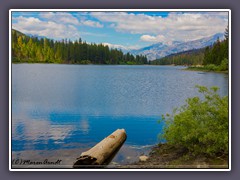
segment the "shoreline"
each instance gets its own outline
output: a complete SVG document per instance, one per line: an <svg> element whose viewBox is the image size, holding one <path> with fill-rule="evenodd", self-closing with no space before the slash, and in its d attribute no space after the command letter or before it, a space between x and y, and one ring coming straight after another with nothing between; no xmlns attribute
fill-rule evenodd
<svg viewBox="0 0 240 180"><path fill-rule="evenodd" d="M154 146L148 155L146 160L142 161L138 161L134 163L126 165L122 165L117 168L143 168L152 169L156 168L161 169L172 169L170 168L179 169L183 168L187 169L189 168L191 169L206 168L204 169L212 168L221 169L225 169L229 168L228 155L221 155L214 157L207 157L202 155L194 156L183 148L167 144L157 144L159 145Z"/></svg>
<svg viewBox="0 0 240 180"><path fill-rule="evenodd" d="M218 71L208 70L203 67L194 67L188 66L190 67L187 67L181 70L192 71L196 71L205 72L209 72L220 73L229 74L229 71Z"/></svg>

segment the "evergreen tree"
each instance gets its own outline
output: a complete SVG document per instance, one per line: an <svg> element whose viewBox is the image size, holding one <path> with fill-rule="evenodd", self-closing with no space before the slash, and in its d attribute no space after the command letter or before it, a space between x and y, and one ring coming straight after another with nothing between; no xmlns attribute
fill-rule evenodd
<svg viewBox="0 0 240 180"><path fill-rule="evenodd" d="M129 53L125 54L120 50L116 49L111 49L107 46L102 44L94 44L96 43L89 44L84 41L80 38L74 42L70 40L64 39L60 41L56 41L46 38L29 37L19 32L12 30L12 56L14 62L30 62L53 63L69 63L90 64L88 63L97 64L143 64L148 63L146 56L138 55L136 57Z"/></svg>
<svg viewBox="0 0 240 180"><path fill-rule="evenodd" d="M215 65L220 67L216 69L228 70L228 51L229 53L228 46L229 42L228 41L228 34L229 32L228 27L227 27L224 34L225 38L223 41L217 40L216 43L214 43L212 47L206 47L205 51L203 64L206 65Z"/></svg>

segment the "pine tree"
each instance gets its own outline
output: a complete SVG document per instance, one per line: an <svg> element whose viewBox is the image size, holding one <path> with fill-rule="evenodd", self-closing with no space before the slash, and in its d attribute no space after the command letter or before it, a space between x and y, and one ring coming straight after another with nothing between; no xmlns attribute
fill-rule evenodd
<svg viewBox="0 0 240 180"><path fill-rule="evenodd" d="M64 39L61 41L56 41L46 38L29 37L17 32L13 30L12 33L12 56L15 60L23 62L60 63L82 63L105 64L141 64L148 63L146 56L138 55L136 57L129 53L125 54L120 50L116 49L110 49L109 47L102 44L94 44L96 43L89 44L85 41L83 42L81 38L74 42L70 40Z"/></svg>

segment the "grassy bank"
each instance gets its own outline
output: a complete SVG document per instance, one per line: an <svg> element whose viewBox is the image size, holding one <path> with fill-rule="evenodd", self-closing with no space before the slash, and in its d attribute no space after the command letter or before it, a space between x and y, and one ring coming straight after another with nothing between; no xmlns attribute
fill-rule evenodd
<svg viewBox="0 0 240 180"><path fill-rule="evenodd" d="M228 73L228 61L225 57L224 61L223 59L220 65L210 64L208 64L204 66L199 65L197 66L190 66L187 68L186 69L186 70L201 71L205 71L209 72L210 71L217 72L221 72Z"/></svg>
<svg viewBox="0 0 240 180"><path fill-rule="evenodd" d="M196 71L211 72L226 73L228 73L228 70L219 70L218 68L214 69L208 69L210 68L203 66L204 67L199 67L191 66L186 68L183 70Z"/></svg>

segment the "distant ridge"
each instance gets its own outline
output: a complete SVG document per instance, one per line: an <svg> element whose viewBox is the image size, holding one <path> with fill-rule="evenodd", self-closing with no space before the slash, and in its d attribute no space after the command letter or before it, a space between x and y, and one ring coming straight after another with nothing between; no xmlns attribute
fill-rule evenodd
<svg viewBox="0 0 240 180"><path fill-rule="evenodd" d="M14 29L12 29L12 33L15 32L16 32L17 37L18 36L21 35L22 36L26 36L26 35L19 31Z"/></svg>
<svg viewBox="0 0 240 180"><path fill-rule="evenodd" d="M200 65L203 63L205 48L200 48L202 49L194 49L186 51L184 51L177 53L172 54L161 58L156 60L150 61L150 64L155 65Z"/></svg>
<svg viewBox="0 0 240 180"><path fill-rule="evenodd" d="M212 36L208 37L207 37L192 41L185 42L175 41L171 42L167 44L162 43L162 42L154 44L150 46L146 47L136 50L132 50L131 53L135 55L140 55L138 54L146 55L148 59L148 60L152 60L159 59L168 55L177 53L194 49L200 49L208 46L213 45L213 43L217 41L218 37L221 40L225 39L224 38L224 33L218 33Z"/></svg>

